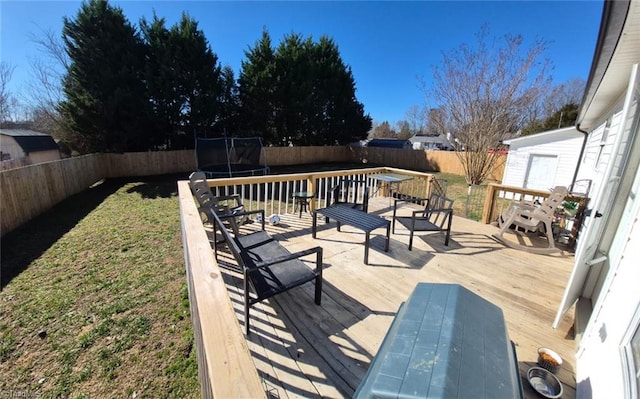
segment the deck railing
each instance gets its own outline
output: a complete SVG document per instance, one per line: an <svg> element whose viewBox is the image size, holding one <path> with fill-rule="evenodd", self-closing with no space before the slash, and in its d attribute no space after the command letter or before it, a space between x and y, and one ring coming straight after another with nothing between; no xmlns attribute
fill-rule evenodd
<svg viewBox="0 0 640 399"><path fill-rule="evenodd" d="M200 384L203 398L249 397L254 398L266 397L265 389L258 374L226 289L219 266L214 258L209 240L187 181L178 181L182 234L189 295L196 348ZM433 175L391 168L364 169L282 175L253 176L249 177L216 179L208 180L215 194L223 195L237 193L242 196L245 207L251 209L264 209L266 214L291 212L293 207L291 193L295 191L319 192L318 198L312 203L312 207L327 206L327 190L342 177L362 179L373 188L372 196L380 196L388 192L385 187L375 186L373 175L386 172L409 175L413 179L402 182L396 195L425 196L430 192Z"/></svg>
<svg viewBox="0 0 640 399"><path fill-rule="evenodd" d="M310 200L310 206L311 210L329 205L331 200L331 188L337 184L341 178L353 179L360 182L357 190L353 190L351 195L358 195L358 198L349 198L356 202L361 202L365 186L370 187L370 197L382 196L389 192L388 184L376 182L375 175L382 173L392 173L410 176L412 179L401 182L394 189L393 196L427 197L433 186L433 174L398 169L381 167L375 168L321 172L228 178L213 179L209 180L209 184L215 196L238 194L243 200L245 208L249 210L264 209L266 215L293 213L295 206L292 193L302 191L314 193L315 197Z"/></svg>
<svg viewBox="0 0 640 399"><path fill-rule="evenodd" d="M541 203L550 195L550 191L527 189L518 187L495 184L489 184L487 188L481 222L487 224L497 221L498 217L512 201L526 201L532 203ZM570 194L565 197L564 203L572 203L576 206L571 215L559 212L557 217L559 229L563 231L567 240L565 243L572 247L574 246L580 230L585 209L589 199L586 195Z"/></svg>

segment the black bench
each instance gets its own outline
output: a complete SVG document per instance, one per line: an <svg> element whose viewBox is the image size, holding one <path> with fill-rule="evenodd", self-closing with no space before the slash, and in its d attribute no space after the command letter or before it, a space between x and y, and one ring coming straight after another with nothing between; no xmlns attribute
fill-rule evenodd
<svg viewBox="0 0 640 399"><path fill-rule="evenodd" d="M214 235L219 231L238 264L243 271L244 283L244 302L246 335L249 335L249 312L250 306L285 291L311 281L315 279L315 301L316 305L321 305L322 279L322 247L315 247L307 250L291 253L267 233L264 229L264 211L262 217L262 230L246 234L240 234L232 236L223 223L224 218L237 217L243 213L236 213L232 215L219 215L213 212L211 216L214 221ZM316 253L316 266L314 270L299 258Z"/></svg>

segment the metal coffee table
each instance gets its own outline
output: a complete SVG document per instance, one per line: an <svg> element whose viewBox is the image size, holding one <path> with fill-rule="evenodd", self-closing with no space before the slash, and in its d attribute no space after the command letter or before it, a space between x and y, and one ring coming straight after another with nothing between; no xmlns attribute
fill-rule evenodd
<svg viewBox="0 0 640 399"><path fill-rule="evenodd" d="M370 243L370 232L378 228L386 227L386 239L385 252L389 252L390 228L390 221L376 215L370 214L343 204L337 204L329 207L318 209L313 212L312 237L316 239L317 219L317 214L322 215L337 222L337 229L339 232L342 224L349 225L365 232L365 244L364 263L368 265L368 255Z"/></svg>

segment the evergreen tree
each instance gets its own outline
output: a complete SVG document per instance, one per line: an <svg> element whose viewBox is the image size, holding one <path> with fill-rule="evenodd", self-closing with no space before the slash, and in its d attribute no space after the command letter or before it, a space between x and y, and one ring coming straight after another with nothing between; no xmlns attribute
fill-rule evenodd
<svg viewBox="0 0 640 399"><path fill-rule="evenodd" d="M225 66L221 72L221 82L222 88L219 100L221 107L220 115L216 124L215 127L216 132L221 132L227 135L237 135L239 131L239 125L240 111L238 87L236 83L234 73L231 67Z"/></svg>
<svg viewBox="0 0 640 399"><path fill-rule="evenodd" d="M555 112L555 113L544 120L540 121L536 121L523 130L521 134L523 136L566 127L574 126L576 122L578 114L579 106L573 102L565 105Z"/></svg>
<svg viewBox="0 0 640 399"><path fill-rule="evenodd" d="M144 19L141 22L141 29L145 40L149 48L149 60L146 71L146 78L149 97L155 113L158 126L164 137L164 144L169 148L193 147L193 135L200 137L212 135L215 123L222 118L223 83L221 77L221 71L216 54L212 51L202 31L198 29L197 22L184 13L179 23L168 29L165 25L165 20L155 16L150 23Z"/></svg>
<svg viewBox="0 0 640 399"><path fill-rule="evenodd" d="M370 116L364 113L364 105L357 100L355 82L351 68L344 64L336 44L324 35L315 46L316 76L317 103L315 109L311 110L312 114L317 116L318 141L309 144L322 145L341 145L364 139L373 124Z"/></svg>
<svg viewBox="0 0 640 399"><path fill-rule="evenodd" d="M143 81L145 54L145 47L136 30L128 21L120 8L109 5L107 1L97 0L91 0L83 3L74 19L64 18L63 33L63 40L71 62L63 81L63 90L66 98L61 105L61 111L71 129L81 137L81 148L83 152L105 151L110 152L141 151L149 149L151 129L150 114Z"/></svg>
<svg viewBox="0 0 640 399"><path fill-rule="evenodd" d="M242 63L239 87L244 119L247 123L247 133L263 135L268 143L279 145L340 145L366 138L368 131L371 127L371 118L364 114L364 106L355 98L355 84L351 71L341 59L338 48L332 40L324 36L316 43L297 34L288 34L274 52L268 33L263 30L263 36L253 49L246 53L248 60Z"/></svg>
<svg viewBox="0 0 640 399"><path fill-rule="evenodd" d="M279 140L276 131L274 116L277 111L275 97L275 92L277 85L275 73L275 56L270 37L267 31L263 30L261 39L257 41L254 47L245 53L247 60L241 62L241 70L238 81L238 90L241 107L240 114L241 134L247 136L261 136L267 144L278 144Z"/></svg>

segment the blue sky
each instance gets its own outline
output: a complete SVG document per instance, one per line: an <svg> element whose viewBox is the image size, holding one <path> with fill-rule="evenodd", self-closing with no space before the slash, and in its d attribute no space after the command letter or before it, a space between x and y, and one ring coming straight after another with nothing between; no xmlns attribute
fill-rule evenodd
<svg viewBox="0 0 640 399"><path fill-rule="evenodd" d="M425 105L425 96L418 87L418 75L429 81L433 66L440 65L443 54L464 44L473 44L481 25L488 24L492 37L500 37L505 34L522 34L527 44L540 37L550 43L545 55L554 64L553 79L558 84L573 78L588 78L602 11L602 1L414 1L410 2L388 1L327 1L315 2L263 1L259 2L235 1L110 1L123 9L130 22L137 24L142 16L151 19L154 11L171 25L176 22L184 10L199 23L221 64L231 66L237 74L245 51L259 39L264 27L268 30L275 45L287 34L296 33L317 38L324 34L336 42L345 63L351 66L356 83L358 99L376 122L388 121L392 123L404 119L406 111L413 105ZM0 1L1 59L15 67L10 89L16 95L30 77L30 59L41 56L29 38L29 34L39 34L43 30L61 31L63 16L74 17L80 6L80 1Z"/></svg>

